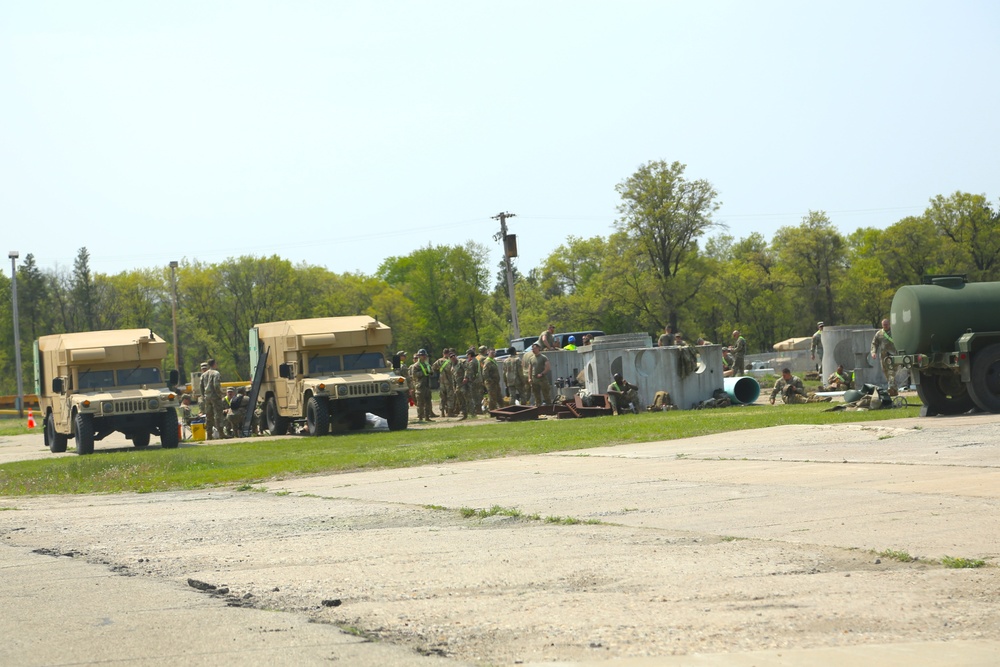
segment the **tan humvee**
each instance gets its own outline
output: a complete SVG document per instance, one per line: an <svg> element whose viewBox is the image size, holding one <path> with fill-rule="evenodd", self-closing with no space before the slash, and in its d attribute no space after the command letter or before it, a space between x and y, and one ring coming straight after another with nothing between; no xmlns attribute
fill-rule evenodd
<svg viewBox="0 0 1000 667"><path fill-rule="evenodd" d="M367 412L386 418L390 430L406 429L408 421L408 397L405 379L394 374L386 361L386 350L392 339L391 328L367 316L350 316L294 320L256 325L249 333L250 343L251 375L256 375L259 353L267 350L267 360L258 395L264 404L262 424L275 436L287 433L291 422L304 422L310 435L324 435L330 430L331 424L355 429L364 428Z"/></svg>
<svg viewBox="0 0 1000 667"><path fill-rule="evenodd" d="M69 436L75 436L78 455L93 453L94 442L116 431L122 432L137 447L147 447L151 434L159 435L164 448L178 447L177 396L163 379L162 364L167 352L167 343L148 329L132 329L59 334L40 337L34 345L35 392L38 396L46 445L54 452L66 452ZM177 385L177 371L170 371L170 386Z"/></svg>

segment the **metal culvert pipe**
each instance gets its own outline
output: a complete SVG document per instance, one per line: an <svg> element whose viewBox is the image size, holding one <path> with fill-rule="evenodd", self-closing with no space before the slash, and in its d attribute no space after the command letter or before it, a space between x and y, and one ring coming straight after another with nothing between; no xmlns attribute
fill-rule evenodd
<svg viewBox="0 0 1000 667"><path fill-rule="evenodd" d="M738 404L748 404L753 403L760 397L760 386L755 378L748 376L723 378L725 391L733 403Z"/></svg>

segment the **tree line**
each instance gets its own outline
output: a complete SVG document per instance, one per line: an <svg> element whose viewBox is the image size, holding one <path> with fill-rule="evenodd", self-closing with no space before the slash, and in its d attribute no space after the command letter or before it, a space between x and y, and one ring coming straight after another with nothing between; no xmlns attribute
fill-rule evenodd
<svg viewBox="0 0 1000 667"><path fill-rule="evenodd" d="M611 333L647 331L655 337L669 323L691 340L699 336L725 343L736 327L747 337L752 351L768 351L777 340L812 334L816 322L876 326L888 311L895 289L930 274L962 273L974 281L1000 280L1000 215L984 195L960 192L933 197L922 215L905 217L885 229L859 228L845 237L823 211L811 211L796 225L781 227L769 241L757 232L739 238L713 217L720 205L717 193L708 180L688 180L683 163L652 161L615 186L621 198L619 216L608 236L570 237L529 272L515 271L519 321L522 335L536 334L552 321L560 331L598 329ZM408 351L477 345L507 346L510 337L509 304L503 266L489 266L487 247L471 241L462 245L428 245L404 255L387 257L373 274L335 271L278 257L239 256L214 264L184 260L175 271L180 365L169 354L168 365L189 373L204 358L215 357L226 379L248 379L247 330L258 322L367 313L393 327L395 346ZM172 343L172 269L133 269L112 275L92 272L88 248L80 248L71 270L40 270L35 256L28 253L17 270L20 331L25 391L32 390L32 340L51 333L124 328L149 328ZM0 277L0 295L9 306L0 310L0 395L16 391L10 276Z"/></svg>

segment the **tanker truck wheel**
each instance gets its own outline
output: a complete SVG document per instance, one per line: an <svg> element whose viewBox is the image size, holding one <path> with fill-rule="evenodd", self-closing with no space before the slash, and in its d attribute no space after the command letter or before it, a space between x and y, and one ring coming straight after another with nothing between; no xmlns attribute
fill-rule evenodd
<svg viewBox="0 0 1000 667"><path fill-rule="evenodd" d="M1000 344L993 344L983 349L972 358L971 380L968 384L968 390L976 406L985 411L993 413L1000 413Z"/></svg>
<svg viewBox="0 0 1000 667"><path fill-rule="evenodd" d="M937 374L921 373L917 391L920 400L932 410L940 414L949 415L963 414L973 408L975 404L969 394L966 384L962 382L959 375L954 373Z"/></svg>

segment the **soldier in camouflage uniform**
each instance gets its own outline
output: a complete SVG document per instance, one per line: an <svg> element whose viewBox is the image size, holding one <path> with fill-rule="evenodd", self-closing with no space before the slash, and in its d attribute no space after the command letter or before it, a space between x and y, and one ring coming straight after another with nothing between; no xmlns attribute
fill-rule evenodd
<svg viewBox="0 0 1000 667"><path fill-rule="evenodd" d="M448 347L442 349L442 357L435 361L431 367L432 371L438 374L439 392L439 405L440 415L444 417L453 416L453 410L452 405L453 401L454 383L450 369L450 351Z"/></svg>
<svg viewBox="0 0 1000 667"><path fill-rule="evenodd" d="M874 336L871 345L870 354L873 359L879 360L883 373L887 381L890 396L895 396L899 393L896 383L895 369L892 365L891 358L897 351L891 333L890 322L887 318L881 321L881 327Z"/></svg>
<svg viewBox="0 0 1000 667"><path fill-rule="evenodd" d="M469 348L466 354L466 359L458 363L456 371L456 384L457 394L461 397L462 407L462 415L461 420L467 419L471 413L475 417L473 401L473 387L480 376L481 370L473 349Z"/></svg>
<svg viewBox="0 0 1000 667"><path fill-rule="evenodd" d="M414 395L417 411L418 421L432 420L432 416L430 379L432 375L432 371L428 361L428 352L424 349L419 349L416 361L410 368L410 372L413 383Z"/></svg>
<svg viewBox="0 0 1000 667"><path fill-rule="evenodd" d="M516 348L512 347L508 349L509 357L503 361L503 375L510 399L512 405L518 403L524 405L527 401L527 390L525 374L522 359L518 356Z"/></svg>
<svg viewBox="0 0 1000 667"><path fill-rule="evenodd" d="M483 414L482 404L485 393L485 388L482 371L484 362L487 357L487 346L481 345L478 349L480 354L476 355L476 360L479 365L479 374L476 380L473 390L473 398L475 414L479 415Z"/></svg>
<svg viewBox="0 0 1000 667"><path fill-rule="evenodd" d="M225 407L221 385L221 375L217 369L216 361L212 359L207 359L207 369L201 374L201 388L204 401L206 417L206 436L208 440L214 439L214 431L218 432L220 439L224 433L223 415Z"/></svg>
<svg viewBox="0 0 1000 667"><path fill-rule="evenodd" d="M739 330L733 330L732 337L737 340L732 347L733 359L733 376L743 376L745 373L745 356L747 348L747 342L741 334Z"/></svg>
<svg viewBox="0 0 1000 667"><path fill-rule="evenodd" d="M491 348L487 350L487 355L483 362L482 369L483 380L488 399L488 410L494 410L502 406L500 383L501 378L499 365L495 358L495 349Z"/></svg>
<svg viewBox="0 0 1000 667"><path fill-rule="evenodd" d="M236 390L236 394L231 400L228 408L226 412L226 419L227 435L230 437L239 437L249 404L249 398L246 393L246 388L241 386Z"/></svg>
<svg viewBox="0 0 1000 667"><path fill-rule="evenodd" d="M833 397L821 397L816 395L815 392L806 392L802 381L798 376L793 376L788 368L782 369L782 375L776 382L770 397L770 403L774 405L777 394L781 393L782 401L786 404L800 404L816 402L831 401Z"/></svg>
<svg viewBox="0 0 1000 667"><path fill-rule="evenodd" d="M529 381L536 406L548 405L552 403L551 367L548 358L541 353L540 345L536 342L532 346L532 354L530 365Z"/></svg>

